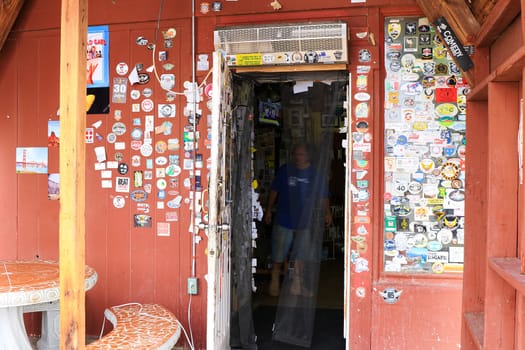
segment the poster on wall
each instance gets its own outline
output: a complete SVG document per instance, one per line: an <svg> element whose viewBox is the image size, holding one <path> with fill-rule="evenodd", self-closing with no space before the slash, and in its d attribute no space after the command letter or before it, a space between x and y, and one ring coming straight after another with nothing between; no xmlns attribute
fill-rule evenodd
<svg viewBox="0 0 525 350"><path fill-rule="evenodd" d="M280 122L280 116L281 106L280 102L274 102L270 100L265 101L259 101L259 116L258 121L262 124L268 124L272 125L279 126Z"/></svg>
<svg viewBox="0 0 525 350"><path fill-rule="evenodd" d="M87 75L87 88L109 87L109 37L108 26L88 26L87 51L87 65L86 69Z"/></svg>
<svg viewBox="0 0 525 350"><path fill-rule="evenodd" d="M87 49L86 77L87 83L87 95L92 96L91 104L87 110L87 114L105 114L109 113L109 35L108 26L93 26L88 28Z"/></svg>
<svg viewBox="0 0 525 350"><path fill-rule="evenodd" d="M386 272L442 274L463 272L466 126L466 96L470 90L451 54L433 26L426 17L391 17L385 19L385 51L384 152L384 184L383 267Z"/></svg>
<svg viewBox="0 0 525 350"><path fill-rule="evenodd" d="M16 147L16 173L23 174L47 174L48 170L48 147Z"/></svg>

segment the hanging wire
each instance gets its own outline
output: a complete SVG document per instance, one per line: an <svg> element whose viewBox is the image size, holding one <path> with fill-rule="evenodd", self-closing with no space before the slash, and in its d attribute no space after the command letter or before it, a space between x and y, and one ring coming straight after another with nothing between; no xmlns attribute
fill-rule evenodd
<svg viewBox="0 0 525 350"><path fill-rule="evenodd" d="M157 19L157 23L154 40L154 43L152 51L152 65L154 74L156 79L159 84L162 84L156 68L156 60L155 60L157 41L158 43L158 34L160 31L160 27L161 15L163 10L163 6L164 0L160 0L159 10ZM195 49L194 37L195 29L195 2L196 1L192 0L192 83L196 83L195 72L195 61L194 63ZM201 83L197 85L197 90L203 86L207 84L207 80L212 72L211 68L206 75ZM166 91L175 95L185 95L184 92L176 92L169 89L162 88ZM193 92L196 93L197 91Z"/></svg>

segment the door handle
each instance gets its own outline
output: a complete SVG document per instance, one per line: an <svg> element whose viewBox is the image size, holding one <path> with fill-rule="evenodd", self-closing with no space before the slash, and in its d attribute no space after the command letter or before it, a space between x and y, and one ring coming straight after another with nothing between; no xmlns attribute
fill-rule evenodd
<svg viewBox="0 0 525 350"><path fill-rule="evenodd" d="M231 229L229 224L222 224L217 226L217 229L224 231ZM209 224L201 222L197 225L200 230L208 230L209 228Z"/></svg>

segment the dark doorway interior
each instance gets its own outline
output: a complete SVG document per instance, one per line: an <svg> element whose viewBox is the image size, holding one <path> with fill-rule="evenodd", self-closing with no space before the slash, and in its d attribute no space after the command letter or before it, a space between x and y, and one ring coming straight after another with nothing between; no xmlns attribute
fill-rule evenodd
<svg viewBox="0 0 525 350"><path fill-rule="evenodd" d="M315 304L315 319L310 349L345 349L345 342L343 335L344 249L344 181L345 177L344 164L345 154L341 144L347 135L338 131L344 127L345 112L344 105L348 80L348 72L317 73L313 72L296 75L283 74L269 76L260 73L241 77L253 81L253 144L255 152L252 161L254 178L257 182L257 192L262 209L265 207L272 180L278 167L287 161L292 145L299 140L303 140L313 145L315 150L325 149L316 153L316 159L329 158L326 177L329 181L331 211L334 223L323 231L317 298ZM300 349L304 347L272 340L272 330L280 298L268 294L271 266L271 246L272 226L261 221L256 223L258 235L252 257L257 260L253 283L255 290L251 295L251 306L257 349ZM232 346L243 348L241 344L236 344L232 335ZM281 277L284 281L288 270L284 269Z"/></svg>

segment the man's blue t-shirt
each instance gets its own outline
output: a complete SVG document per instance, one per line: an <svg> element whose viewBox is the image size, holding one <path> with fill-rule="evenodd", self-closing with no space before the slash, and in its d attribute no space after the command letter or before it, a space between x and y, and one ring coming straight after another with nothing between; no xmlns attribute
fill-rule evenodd
<svg viewBox="0 0 525 350"><path fill-rule="evenodd" d="M281 226L291 229L304 229L310 226L314 208L324 208L322 199L328 198L328 194L327 185L325 179L311 166L305 169L299 169L290 164L285 164L278 170L270 188L278 193L276 216L276 223Z"/></svg>

